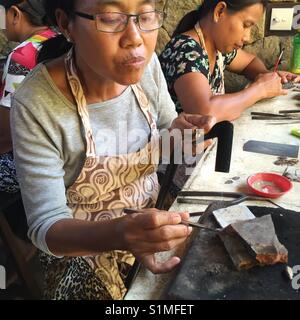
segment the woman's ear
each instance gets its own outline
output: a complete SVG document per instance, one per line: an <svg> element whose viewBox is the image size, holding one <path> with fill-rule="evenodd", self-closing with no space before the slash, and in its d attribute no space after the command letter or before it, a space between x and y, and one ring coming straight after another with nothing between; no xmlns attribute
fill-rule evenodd
<svg viewBox="0 0 300 320"><path fill-rule="evenodd" d="M62 31L61 32L69 42L73 42L72 41L70 34L70 20L66 13L62 10L61 9L57 9L55 13L56 21L60 31Z"/></svg>
<svg viewBox="0 0 300 320"><path fill-rule="evenodd" d="M12 21L14 25L16 25L21 21L22 15L22 11L16 6L11 6L8 10L12 17Z"/></svg>
<svg viewBox="0 0 300 320"><path fill-rule="evenodd" d="M214 10L214 21L215 23L219 22L220 18L224 15L227 9L228 8L226 3L222 1L218 3Z"/></svg>

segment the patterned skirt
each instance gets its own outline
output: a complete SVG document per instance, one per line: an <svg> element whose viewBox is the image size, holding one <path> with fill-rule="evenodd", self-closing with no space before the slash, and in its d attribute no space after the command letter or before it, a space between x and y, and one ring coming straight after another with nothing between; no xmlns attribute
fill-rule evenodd
<svg viewBox="0 0 300 320"><path fill-rule="evenodd" d="M15 166L13 158L13 152L11 152L4 154L0 155L0 190L1 192L14 193L18 191L19 191L19 185L17 179Z"/></svg>
<svg viewBox="0 0 300 320"><path fill-rule="evenodd" d="M45 284L44 293L44 299L49 300L112 300L112 297L100 279L92 269L84 258L80 257L71 258L67 257L61 259L54 257L40 251L40 259L43 270ZM125 283L128 276L132 268L133 267L123 262L118 264L120 276Z"/></svg>

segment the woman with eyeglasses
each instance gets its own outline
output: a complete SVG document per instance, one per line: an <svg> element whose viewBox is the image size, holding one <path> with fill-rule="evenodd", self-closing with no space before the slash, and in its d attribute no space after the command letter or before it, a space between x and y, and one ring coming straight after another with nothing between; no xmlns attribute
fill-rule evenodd
<svg viewBox="0 0 300 320"><path fill-rule="evenodd" d="M11 99L12 95L28 73L36 66L37 60L37 53L42 42L54 36L54 32L46 26L44 19L45 13L42 1L38 0L29 0L25 1L15 0L0 1L0 5L4 7L6 11L5 22L6 27L5 34L8 40L20 43L9 55L5 65L0 88L0 191L5 192L13 193L19 190L13 158L12 145L10 127L10 119Z"/></svg>
<svg viewBox="0 0 300 320"><path fill-rule="evenodd" d="M250 39L251 28L263 17L264 10L268 2L264 0L204 0L197 10L190 12L182 19L174 33L173 37L159 57L168 85L169 91L179 113L183 111L194 114L211 115L216 117L218 121L237 119L244 111L260 100L286 94L288 92L282 88L282 84L291 81L299 81L300 77L284 71L276 72L268 71L265 65L258 57L241 49ZM225 68L234 73L241 74L253 82L245 89L235 93L225 94L224 77Z"/></svg>
<svg viewBox="0 0 300 320"><path fill-rule="evenodd" d="M14 147L17 170L29 224L29 235L35 245L42 251L41 258L46 282L45 297L49 299L122 299L126 292L128 275L135 261L141 262L154 273L170 272L181 260L176 256L164 262L156 262L154 253L172 249L184 242L192 231L180 223L188 218L188 214L179 212L169 213L153 209L159 189L156 172L159 155L159 142L158 129L186 129L202 128L206 133L215 124L215 118L183 114L178 118L167 88L157 57L154 53L158 32L165 18L158 1L123 0L117 1L48 0L45 6L50 19L61 30L61 35L45 43L40 56L45 62L36 69L14 95L12 116ZM124 208L134 208L136 213L125 215Z"/></svg>

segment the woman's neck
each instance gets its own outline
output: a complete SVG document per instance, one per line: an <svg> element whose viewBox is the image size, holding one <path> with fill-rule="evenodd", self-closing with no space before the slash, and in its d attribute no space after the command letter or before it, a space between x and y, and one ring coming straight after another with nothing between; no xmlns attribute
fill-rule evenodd
<svg viewBox="0 0 300 320"><path fill-rule="evenodd" d="M109 79L103 78L99 74L95 73L93 69L83 61L80 57L76 56L75 59L77 67L78 73L85 96L87 104L99 103L105 101L110 100L121 95L128 87L117 83Z"/></svg>
<svg viewBox="0 0 300 320"><path fill-rule="evenodd" d="M20 34L19 41L21 43L25 41L33 36L39 32L49 29L48 28L47 26L28 26L27 28L25 27L23 32L21 36Z"/></svg>
<svg viewBox="0 0 300 320"><path fill-rule="evenodd" d="M217 49L214 43L213 36L212 38L212 33L213 27L212 29L211 21L206 18L203 19L199 21L199 22L204 39L207 52L210 58L215 58Z"/></svg>

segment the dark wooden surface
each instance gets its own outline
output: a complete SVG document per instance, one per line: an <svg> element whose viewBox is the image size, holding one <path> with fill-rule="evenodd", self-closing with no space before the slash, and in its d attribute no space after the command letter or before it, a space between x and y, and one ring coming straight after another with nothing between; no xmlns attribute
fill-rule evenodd
<svg viewBox="0 0 300 320"><path fill-rule="evenodd" d="M300 299L300 292L293 289L291 282L284 277L283 272L286 266L281 264L270 267L256 267L250 270L238 272L235 268L221 241L217 235L206 231L196 231L190 247L180 268L167 289L162 298L168 299L189 300L206 300L215 299L219 300L250 299L262 300L267 299ZM257 207L249 207L255 216L259 217L267 214L271 214L279 240L289 250L289 266L300 265L300 213L278 209L263 208Z"/></svg>

